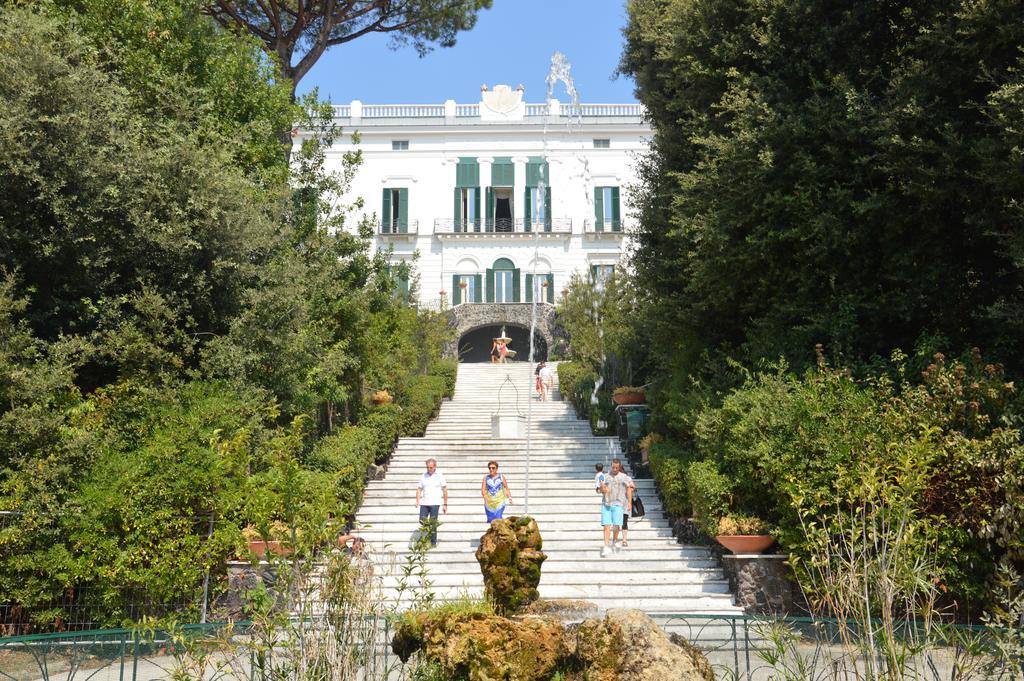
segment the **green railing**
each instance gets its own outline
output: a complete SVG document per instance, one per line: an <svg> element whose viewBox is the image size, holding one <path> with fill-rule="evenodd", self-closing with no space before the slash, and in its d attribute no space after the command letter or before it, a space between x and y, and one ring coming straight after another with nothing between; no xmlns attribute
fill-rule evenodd
<svg viewBox="0 0 1024 681"><path fill-rule="evenodd" d="M654 615L657 622L671 635L677 634L703 651L719 679L755 681L784 678L829 681L836 679L905 679L947 681L1022 679L1022 659L1007 655L999 646L1001 631L978 626L944 625L925 628L918 624L907 625L898 634L908 657L900 659L901 670L889 669L882 643L860 633L850 642L850 627L840 627L836 621L802 618L768 618L678 613ZM295 647L286 637L271 637L271 650L256 643L259 635L248 621L229 624L186 625L172 630L112 629L71 633L28 635L0 639L0 681L154 681L177 678L234 679L249 681L288 678L270 659L273 647ZM373 645L359 655L362 679L406 679L408 670L390 652L388 627L382 627ZM875 648L862 645L865 640L873 640Z"/></svg>

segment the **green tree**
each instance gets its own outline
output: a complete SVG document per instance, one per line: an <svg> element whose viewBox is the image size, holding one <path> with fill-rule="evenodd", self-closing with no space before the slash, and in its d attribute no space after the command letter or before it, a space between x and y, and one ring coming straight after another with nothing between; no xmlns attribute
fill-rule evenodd
<svg viewBox="0 0 1024 681"><path fill-rule="evenodd" d="M102 384L129 367L172 372L197 364L191 349L196 340L224 332L263 256L272 246L284 205L278 189L269 190L238 167L229 147L213 143L171 119L156 127L137 111L133 94L110 77L90 41L83 37L72 20L15 10L7 12L0 33L6 47L0 54L0 92L7 103L0 115L0 268L16 272L23 289L32 293L25 315L37 337L48 342L71 334L93 341L98 349L80 379L86 387ZM123 342L111 343L111 334L123 334ZM116 355L123 350L131 356L123 361Z"/></svg>
<svg viewBox="0 0 1024 681"><path fill-rule="evenodd" d="M225 27L240 30L255 37L263 44L265 51L279 62L283 76L291 82L293 90L328 48L346 43L371 33L389 33L395 46L411 43L422 56L430 51L434 43L447 47L454 46L458 32L473 28L478 10L491 7L492 0L360 0L344 2L329 0L212 0L207 2L207 12Z"/></svg>
<svg viewBox="0 0 1024 681"><path fill-rule="evenodd" d="M390 34L393 48L411 43L421 56L430 51L435 43L445 47L454 46L458 32L473 28L478 10L491 7L492 0L358 0L341 2L331 0L206 0L206 11L224 27L254 37L277 65L285 82L290 85L293 98L297 85L329 47L341 45L371 33ZM278 135L286 158L290 157L292 147L291 124L278 129Z"/></svg>
<svg viewBox="0 0 1024 681"><path fill-rule="evenodd" d="M673 346L665 356L685 373L694 370L702 353L723 351L750 362L786 356L797 368L812 363L815 342L856 362L888 354L893 347L912 348L922 333L937 334L959 349L975 344L992 349L1019 371L1019 322L1011 321L1022 300L1020 117L1021 49L1024 39L1018 1L976 3L960 1L834 4L815 0L752 2L672 0L632 0L621 71L636 78L638 95L650 113L655 129L654 149L645 163L639 197L641 225L634 269L660 336Z"/></svg>

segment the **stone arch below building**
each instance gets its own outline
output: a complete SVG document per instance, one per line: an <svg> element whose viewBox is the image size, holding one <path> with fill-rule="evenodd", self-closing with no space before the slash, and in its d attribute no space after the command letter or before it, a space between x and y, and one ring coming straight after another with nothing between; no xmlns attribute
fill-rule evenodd
<svg viewBox="0 0 1024 681"><path fill-rule="evenodd" d="M529 303L479 304L465 304L456 306L449 311L449 325L454 331L454 339L446 348L446 354L451 357L458 357L460 361L488 361L490 349L490 339L499 335L501 325L506 325L506 331L513 340L509 347L517 351L517 360L525 361L528 356L529 333L533 305ZM536 347L543 355L534 354L536 360L545 359L556 341L555 306L544 303L537 303Z"/></svg>

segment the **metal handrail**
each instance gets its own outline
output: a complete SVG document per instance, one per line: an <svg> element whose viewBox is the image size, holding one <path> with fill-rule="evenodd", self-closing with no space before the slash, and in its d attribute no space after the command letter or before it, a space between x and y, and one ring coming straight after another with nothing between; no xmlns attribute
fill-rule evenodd
<svg viewBox="0 0 1024 681"><path fill-rule="evenodd" d="M552 218L546 221L536 220L528 221L522 218L478 218L474 220L469 220L450 218L434 218L434 233L484 233L493 234L554 233L567 234L572 232L572 218Z"/></svg>
<svg viewBox="0 0 1024 681"><path fill-rule="evenodd" d="M599 234L603 233L614 234L622 234L624 231L624 221L620 219L607 221L602 220L599 225L595 218L589 218L584 221L584 232L591 234Z"/></svg>
<svg viewBox="0 0 1024 681"><path fill-rule="evenodd" d="M399 236L409 234L418 234L418 219L404 220L395 221L389 224L386 222L379 223L377 226L377 234L385 236L397 235Z"/></svg>

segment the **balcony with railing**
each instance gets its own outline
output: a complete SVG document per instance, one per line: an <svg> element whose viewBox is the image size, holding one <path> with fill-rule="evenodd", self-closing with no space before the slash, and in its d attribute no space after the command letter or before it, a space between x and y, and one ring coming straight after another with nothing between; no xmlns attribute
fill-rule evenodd
<svg viewBox="0 0 1024 681"><path fill-rule="evenodd" d="M521 218L480 218L473 220L446 218L436 218L434 222L434 233L441 236L448 235L470 237L509 235L522 237L526 235L567 236L572 233L572 220L568 218L553 218L546 220L528 220Z"/></svg>
<svg viewBox="0 0 1024 681"><path fill-rule="evenodd" d="M597 220L593 218L589 218L584 221L584 233L587 237L594 238L609 236L614 237L623 235L624 231L623 220Z"/></svg>
<svg viewBox="0 0 1024 681"><path fill-rule="evenodd" d="M346 104L333 105L334 118L341 124L391 125L406 122L412 124L435 123L445 125L474 123L481 120L481 107L479 103L468 104L451 101L441 104L363 104L357 100ZM522 121L536 123L542 120L559 120L639 122L646 115L643 106L638 103L607 104L603 103L562 104L555 100L543 103L523 103Z"/></svg>
<svg viewBox="0 0 1024 681"><path fill-rule="evenodd" d="M389 221L384 221L377 225L377 235L384 237L396 237L400 238L414 236L418 235L418 219L396 219Z"/></svg>

